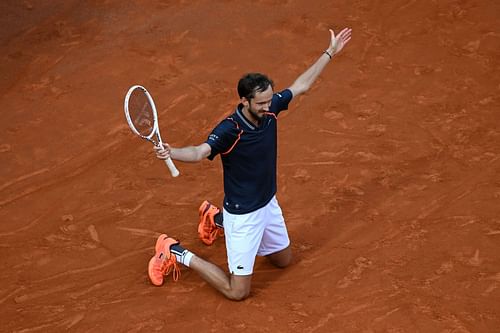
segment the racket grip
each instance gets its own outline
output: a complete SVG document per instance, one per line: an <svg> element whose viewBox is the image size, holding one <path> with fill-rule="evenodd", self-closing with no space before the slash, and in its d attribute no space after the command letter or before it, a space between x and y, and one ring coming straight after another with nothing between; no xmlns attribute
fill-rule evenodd
<svg viewBox="0 0 500 333"><path fill-rule="evenodd" d="M169 158L165 160L165 162L171 173L172 177L176 177L179 176L180 173L174 164L171 158Z"/></svg>

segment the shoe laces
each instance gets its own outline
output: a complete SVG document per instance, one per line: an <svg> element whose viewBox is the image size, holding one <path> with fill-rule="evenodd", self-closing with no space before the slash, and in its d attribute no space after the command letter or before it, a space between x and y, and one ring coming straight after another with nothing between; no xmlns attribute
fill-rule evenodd
<svg viewBox="0 0 500 333"><path fill-rule="evenodd" d="M202 236L203 239L207 240L210 244L214 242L215 241L217 237L222 236L224 235L224 231L216 225L213 219L213 215L210 215L209 212L212 207L210 203L205 209L202 215L203 222L201 226L202 228L201 232Z"/></svg>
<svg viewBox="0 0 500 333"><path fill-rule="evenodd" d="M170 256L164 260L162 262L160 270L164 276L168 276L171 272L173 277L173 281L177 281L181 275L180 268L175 255L174 254L170 254Z"/></svg>
<svg viewBox="0 0 500 333"><path fill-rule="evenodd" d="M224 234L223 230L216 226L214 226L214 228L209 234L207 238L209 238L210 242L211 242L215 241L217 237L221 236L225 235Z"/></svg>

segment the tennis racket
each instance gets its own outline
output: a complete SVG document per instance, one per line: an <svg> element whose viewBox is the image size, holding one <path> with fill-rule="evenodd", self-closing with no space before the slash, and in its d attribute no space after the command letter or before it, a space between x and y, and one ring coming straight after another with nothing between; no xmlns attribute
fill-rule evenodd
<svg viewBox="0 0 500 333"><path fill-rule="evenodd" d="M152 97L148 91L143 87L139 85L134 85L127 92L124 103L124 108L125 114L128 124L132 131L140 137L149 141L159 147L163 147L158 124L158 117L156 108ZM179 173L172 160L169 158L165 160L165 162L169 169L173 177L177 177Z"/></svg>

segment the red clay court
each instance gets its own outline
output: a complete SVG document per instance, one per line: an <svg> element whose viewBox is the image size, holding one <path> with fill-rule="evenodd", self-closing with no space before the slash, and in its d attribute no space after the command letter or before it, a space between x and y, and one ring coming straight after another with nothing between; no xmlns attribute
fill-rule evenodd
<svg viewBox="0 0 500 333"><path fill-rule="evenodd" d="M500 78L500 2L472 0L378 1L182 1L33 1L3 1L0 5L0 110L0 286L1 332L424 332L457 333L498 332L500 325ZM177 165L182 175L174 180L149 145L132 135L123 115L123 98L130 85L143 84L153 95L159 111L161 134L173 146L202 143L212 129L237 103L236 83L242 74L256 70L270 75L279 90L285 88L322 53L329 43L328 27L338 31L345 26L353 28L353 39L337 58L331 62L311 91L291 103L290 111L280 117L278 199L285 213L295 255L292 267L278 271L260 258L256 264L251 297L243 302L227 301L193 272L183 268L180 280L157 288L149 283L146 268L159 232L179 238L184 246L227 269L223 241L206 248L197 237L198 205L205 199L220 204L223 198L221 161Z"/></svg>

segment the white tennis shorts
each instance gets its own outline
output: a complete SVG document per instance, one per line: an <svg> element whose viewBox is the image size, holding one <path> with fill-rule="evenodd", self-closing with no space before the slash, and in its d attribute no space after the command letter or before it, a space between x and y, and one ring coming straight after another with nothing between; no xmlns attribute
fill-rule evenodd
<svg viewBox="0 0 500 333"><path fill-rule="evenodd" d="M267 205L253 212L240 215L232 214L223 209L223 221L229 271L235 275L252 275L256 256L265 256L282 250L288 247L290 242L281 209L275 195Z"/></svg>

